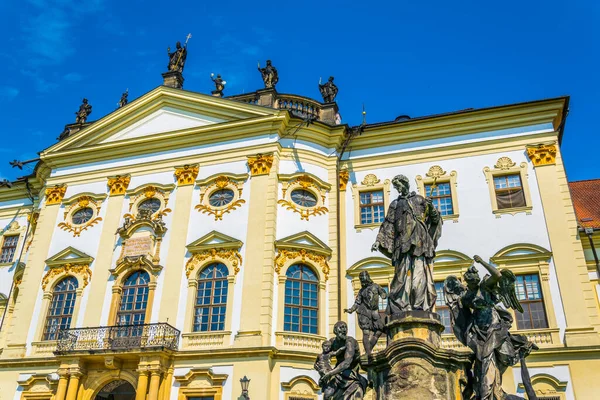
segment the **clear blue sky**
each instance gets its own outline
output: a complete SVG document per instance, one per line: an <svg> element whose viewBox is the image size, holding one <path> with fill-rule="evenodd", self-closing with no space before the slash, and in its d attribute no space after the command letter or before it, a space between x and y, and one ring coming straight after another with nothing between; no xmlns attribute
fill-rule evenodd
<svg viewBox="0 0 600 400"><path fill-rule="evenodd" d="M129 87L131 101L161 84L167 62L166 49L192 32L185 73L185 89L207 93L213 89L209 73L220 73L228 82L225 95L253 91L263 86L255 63L271 58L279 71L278 91L319 98L317 86L318 78L333 75L340 89L338 101L345 123L360 124L362 103L366 104L368 123L390 120L401 114L415 116L520 102L571 94L571 109L562 146L570 180L600 178L597 156L600 145L600 133L595 127L600 108L600 3L596 0L503 1L499 2L471 1L228 1L80 0L4 0L0 2L0 105L2 145L0 149L0 178L13 179L26 173L10 168L8 160L34 158L37 152L53 144L66 123L72 123L83 96L93 105L92 121L114 110L122 92Z"/></svg>

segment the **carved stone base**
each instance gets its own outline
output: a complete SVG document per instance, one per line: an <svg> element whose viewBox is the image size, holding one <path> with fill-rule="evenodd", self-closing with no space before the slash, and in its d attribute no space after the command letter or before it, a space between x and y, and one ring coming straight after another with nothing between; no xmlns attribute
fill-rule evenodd
<svg viewBox="0 0 600 400"><path fill-rule="evenodd" d="M369 380L373 382L377 400L462 400L461 390L466 380L465 370L470 364L470 353L440 348L440 335L444 328L437 314L420 311L413 311L392 317L386 326L388 330L388 345L385 350L373 355L368 359L364 356L361 360L361 366L368 371Z"/></svg>
<svg viewBox="0 0 600 400"><path fill-rule="evenodd" d="M164 81L164 86L166 86L178 89L182 89L183 87L184 79L182 73L178 71L170 71L162 74Z"/></svg>

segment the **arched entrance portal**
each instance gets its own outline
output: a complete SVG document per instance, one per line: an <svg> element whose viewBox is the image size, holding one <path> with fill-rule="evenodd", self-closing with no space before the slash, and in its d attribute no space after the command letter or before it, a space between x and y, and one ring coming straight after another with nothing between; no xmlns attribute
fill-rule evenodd
<svg viewBox="0 0 600 400"><path fill-rule="evenodd" d="M134 400L136 395L134 387L128 382L124 380L117 380L111 382L104 386L96 396L94 400Z"/></svg>

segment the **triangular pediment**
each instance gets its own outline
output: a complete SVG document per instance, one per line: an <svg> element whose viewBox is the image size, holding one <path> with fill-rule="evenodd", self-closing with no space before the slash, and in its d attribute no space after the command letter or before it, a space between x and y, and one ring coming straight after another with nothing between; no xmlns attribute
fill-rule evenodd
<svg viewBox="0 0 600 400"><path fill-rule="evenodd" d="M301 249L310 250L318 254L321 254L329 256L332 254L332 250L327 245L314 235L308 231L304 231L275 241L275 247L279 249Z"/></svg>
<svg viewBox="0 0 600 400"><path fill-rule="evenodd" d="M281 111L269 108L241 102L183 90L161 86L96 121L42 152L42 156L51 156L55 153L78 149L90 149L97 148L101 149L112 144L129 144L145 138L159 138L167 133L181 133L179 136L204 127L235 123L247 119L256 119L278 115Z"/></svg>
<svg viewBox="0 0 600 400"><path fill-rule="evenodd" d="M94 259L94 258L85 253L74 248L70 246L66 248L48 259L44 262L50 267L52 267L67 264L85 264L89 265Z"/></svg>
<svg viewBox="0 0 600 400"><path fill-rule="evenodd" d="M205 235L186 246L187 249L192 253L200 252L205 250L218 248L219 249L238 249L244 244L241 241L232 237L219 232L213 230L209 233Z"/></svg>

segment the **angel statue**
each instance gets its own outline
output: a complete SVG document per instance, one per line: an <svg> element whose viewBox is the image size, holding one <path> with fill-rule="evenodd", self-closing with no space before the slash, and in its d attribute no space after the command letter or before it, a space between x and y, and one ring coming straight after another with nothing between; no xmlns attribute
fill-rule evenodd
<svg viewBox="0 0 600 400"><path fill-rule="evenodd" d="M511 308L523 313L523 309L517 297L515 286L516 277L509 269L499 270L475 255L474 260L483 266L489 272L481 280L475 265L471 266L464 275L465 287L456 276L448 276L444 283L444 293L446 303L450 309L451 321L454 333L458 340L474 352L473 375L463 393L463 399L490 400L510 400L523 399L518 396L506 394L502 389L502 375L509 366L515 366L520 360L522 379L529 400L537 400L525 362L525 358L538 347L523 335L509 333L513 320L511 313L506 309ZM502 302L505 308L499 307Z"/></svg>

